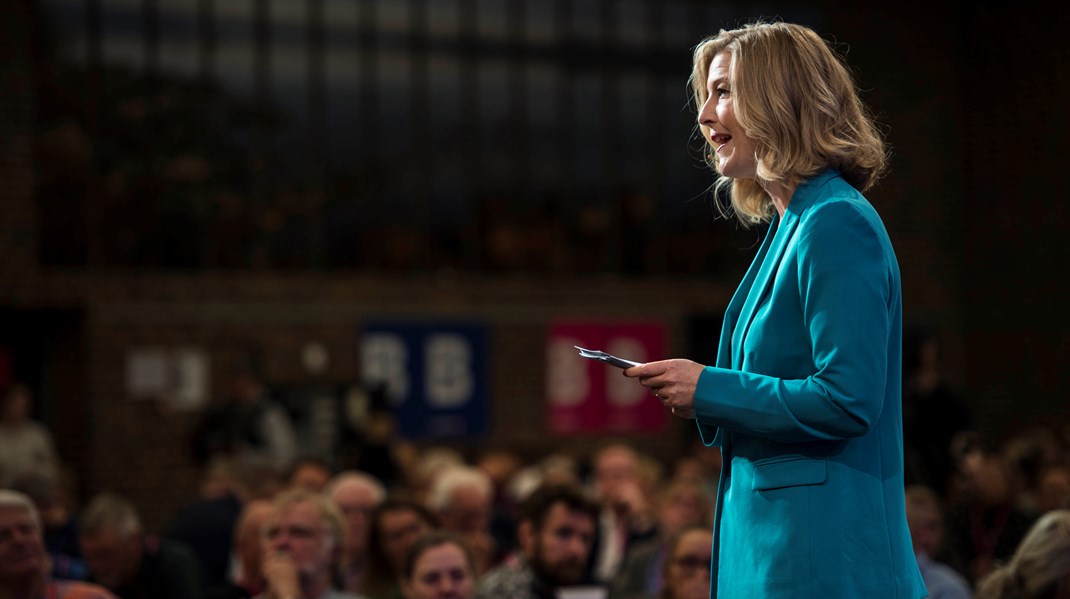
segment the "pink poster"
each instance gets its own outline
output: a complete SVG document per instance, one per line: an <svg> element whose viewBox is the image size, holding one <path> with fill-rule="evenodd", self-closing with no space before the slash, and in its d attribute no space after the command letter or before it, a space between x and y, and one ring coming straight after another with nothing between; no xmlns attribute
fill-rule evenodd
<svg viewBox="0 0 1070 599"><path fill-rule="evenodd" d="M604 351L632 361L645 362L664 358L664 325L659 323L637 322L559 321L551 324L547 344L547 388L548 424L551 432L565 434L594 433L640 433L661 431L667 420L665 407L635 380L624 377L620 369L601 362L581 357L575 346Z"/></svg>

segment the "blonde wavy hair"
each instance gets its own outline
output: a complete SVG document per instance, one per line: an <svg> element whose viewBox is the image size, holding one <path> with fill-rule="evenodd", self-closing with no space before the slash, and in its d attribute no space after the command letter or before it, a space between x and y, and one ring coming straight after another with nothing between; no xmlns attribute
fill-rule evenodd
<svg viewBox="0 0 1070 599"><path fill-rule="evenodd" d="M745 226L770 220L774 212L771 199L764 191L761 182L776 182L795 185L829 167L837 168L850 184L862 191L869 189L885 171L888 159L886 147L876 123L863 103L847 66L827 42L810 29L796 24L756 22L706 38L695 47L690 83L696 108L700 111L709 94L706 87L711 62L716 55L727 51L731 56L729 67L731 96L736 119L756 145L757 179L733 179L720 175L715 186L716 191L730 188L731 209ZM710 151L709 128L698 125L706 143L705 160L710 167L720 172L716 151Z"/></svg>

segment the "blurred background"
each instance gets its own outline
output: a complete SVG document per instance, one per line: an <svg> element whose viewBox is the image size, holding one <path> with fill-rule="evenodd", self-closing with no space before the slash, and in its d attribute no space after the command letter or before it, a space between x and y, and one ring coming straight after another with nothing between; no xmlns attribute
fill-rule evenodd
<svg viewBox="0 0 1070 599"><path fill-rule="evenodd" d="M761 240L762 230L746 230L716 215L689 99L690 50L702 37L761 17L805 23L836 42L883 126L893 150L891 174L869 195L888 225L903 274L909 386L945 390L956 398L945 414L908 402L908 423L938 420L977 430L995 443L1037 426L1068 432L1065 356L1070 354L1070 319L1066 312L1069 199L1060 186L1068 127L1067 11L1046 12L991 2L869 6L833 0L801 3L622 0L4 0L0 16L0 387L22 381L32 392L32 416L49 426L80 494L116 489L138 501L148 525L159 527L193 496L206 464L193 443L208 414L231 395L238 372L259 379L293 422L298 452L358 466L386 440L449 445L469 452L504 445L530 456L566 448L580 453L609 438L622 438L666 460L691 447L694 426L669 418L620 383L616 370L577 358L571 345L590 345L640 360L674 355L712 362L723 309Z"/></svg>

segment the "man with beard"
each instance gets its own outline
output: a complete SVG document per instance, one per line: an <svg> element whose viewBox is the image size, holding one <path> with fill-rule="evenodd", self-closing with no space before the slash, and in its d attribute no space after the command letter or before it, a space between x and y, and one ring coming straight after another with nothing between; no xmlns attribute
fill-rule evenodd
<svg viewBox="0 0 1070 599"><path fill-rule="evenodd" d="M554 599L561 588L585 583L585 574L595 536L600 509L597 503L577 487L568 484L539 487L522 505L518 529L518 536L521 552L515 560L508 560L482 577L476 588L476 599L493 599L504 597L515 599Z"/></svg>

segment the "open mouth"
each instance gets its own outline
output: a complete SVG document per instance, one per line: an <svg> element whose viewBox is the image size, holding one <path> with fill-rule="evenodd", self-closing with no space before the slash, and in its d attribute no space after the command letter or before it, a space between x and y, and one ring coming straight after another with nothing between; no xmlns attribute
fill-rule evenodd
<svg viewBox="0 0 1070 599"><path fill-rule="evenodd" d="M718 147L722 146L727 143L732 139L732 135L717 133L711 134L711 138L712 143Z"/></svg>

